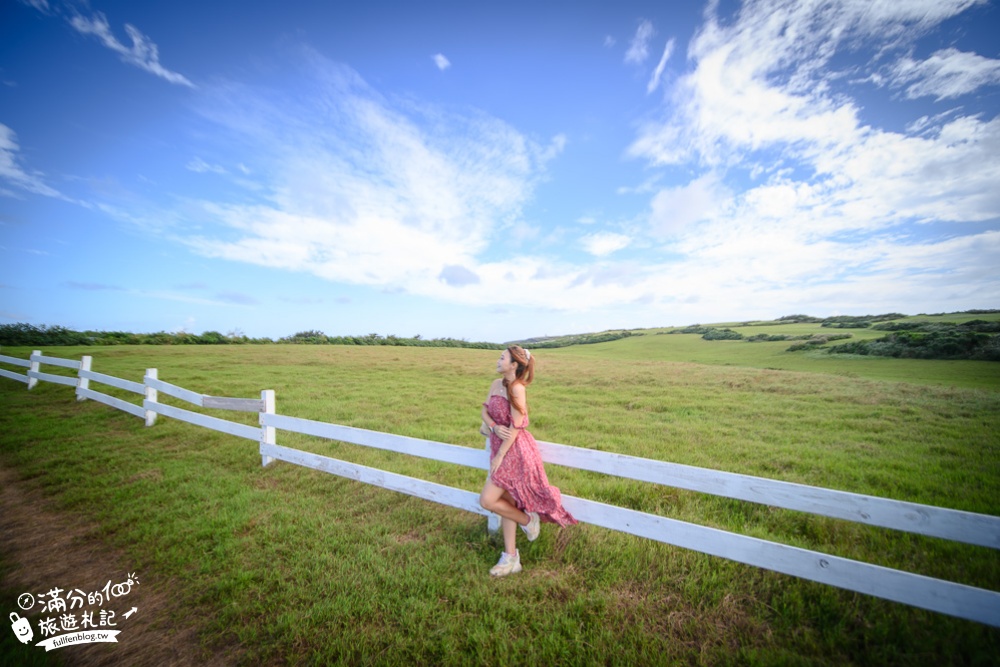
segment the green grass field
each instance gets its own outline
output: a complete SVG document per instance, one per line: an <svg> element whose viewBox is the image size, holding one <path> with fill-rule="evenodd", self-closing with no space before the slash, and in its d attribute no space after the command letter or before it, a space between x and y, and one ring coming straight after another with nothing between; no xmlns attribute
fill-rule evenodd
<svg viewBox="0 0 1000 667"><path fill-rule="evenodd" d="M71 388L44 383L34 390L0 377L0 463L45 492L65 512L96 523L109 544L126 550L138 571L165 576L199 628L204 647L239 645L245 664L674 664L997 664L1000 630L584 525L560 531L549 525L535 543L520 542L525 572L497 581L486 574L501 550L481 517L281 462L262 469L256 444L161 417L154 427L97 402L76 403ZM996 363L826 357L785 351L789 343L704 342L697 335L643 335L608 343L537 351L537 380L530 390L532 432L543 440L1000 516L1000 367ZM49 348L45 353L66 358L94 355L94 370L139 382L146 367L158 367L160 379L208 395L251 397L274 388L279 413L481 448L478 411L492 377L497 352L458 349L315 346ZM548 476L564 493L999 591L1000 560L997 551L552 466ZM483 471L279 432L278 443L478 492ZM30 350L4 348L2 353L26 358ZM255 414L234 417L254 424ZM808 325L784 325L792 333Z"/></svg>

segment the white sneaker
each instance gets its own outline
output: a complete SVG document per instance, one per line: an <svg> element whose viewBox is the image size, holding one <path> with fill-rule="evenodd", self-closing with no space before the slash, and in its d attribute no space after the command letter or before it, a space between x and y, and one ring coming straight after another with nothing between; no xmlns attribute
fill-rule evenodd
<svg viewBox="0 0 1000 667"><path fill-rule="evenodd" d="M539 536L540 528L540 519L538 513L532 512L528 512L529 520L529 524L520 527L526 534L529 542L534 541Z"/></svg>
<svg viewBox="0 0 1000 667"><path fill-rule="evenodd" d="M491 576L504 576L515 573L520 572L522 569L519 558L519 550L513 556L505 552L503 552L497 564L490 571Z"/></svg>

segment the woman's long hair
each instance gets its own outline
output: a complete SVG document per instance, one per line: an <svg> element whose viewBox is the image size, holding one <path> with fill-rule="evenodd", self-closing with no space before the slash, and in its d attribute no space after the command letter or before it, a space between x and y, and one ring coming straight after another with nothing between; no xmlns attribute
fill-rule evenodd
<svg viewBox="0 0 1000 667"><path fill-rule="evenodd" d="M534 358L528 352L518 345L513 345L506 349L511 354L511 359L516 365L515 379L508 384L508 380L504 378L503 383L513 406L523 415L527 416L527 408L526 404L518 405L510 392L511 387L516 384L527 386L533 381L534 373Z"/></svg>

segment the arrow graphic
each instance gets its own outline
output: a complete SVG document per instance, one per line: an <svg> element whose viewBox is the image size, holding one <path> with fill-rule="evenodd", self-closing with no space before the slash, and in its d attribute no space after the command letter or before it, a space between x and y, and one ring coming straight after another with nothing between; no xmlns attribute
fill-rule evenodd
<svg viewBox="0 0 1000 667"><path fill-rule="evenodd" d="M134 607L124 613L124 618L128 619L130 615L136 612L138 608Z"/></svg>

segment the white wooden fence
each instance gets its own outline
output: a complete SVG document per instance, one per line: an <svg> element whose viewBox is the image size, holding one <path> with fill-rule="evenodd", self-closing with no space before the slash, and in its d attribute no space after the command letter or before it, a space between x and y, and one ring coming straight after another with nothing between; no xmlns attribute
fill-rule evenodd
<svg viewBox="0 0 1000 667"><path fill-rule="evenodd" d="M260 399L224 398L203 395L159 380L156 369L148 369L141 384L91 371L91 356L75 361L46 356L35 350L27 361L0 354L0 363L29 368L25 375L0 368L0 376L27 383L30 390L39 381L75 386L78 400L95 400L144 419L149 427L159 414L258 442L263 466L279 460L341 476L490 517L490 530L498 528L499 519L480 506L477 493L277 445L276 431L287 431L487 470L489 451L465 447L276 414L274 391L262 390ZM857 561L580 498L563 495L564 505L579 521L904 604L1000 627L1000 593ZM542 458L549 463L871 525L1000 549L1000 517L942 508L544 442L538 442ZM254 427L159 403L160 392L204 408L258 412L260 428ZM91 380L144 396L141 406L90 389ZM42 363L77 370L77 377L40 372Z"/></svg>

